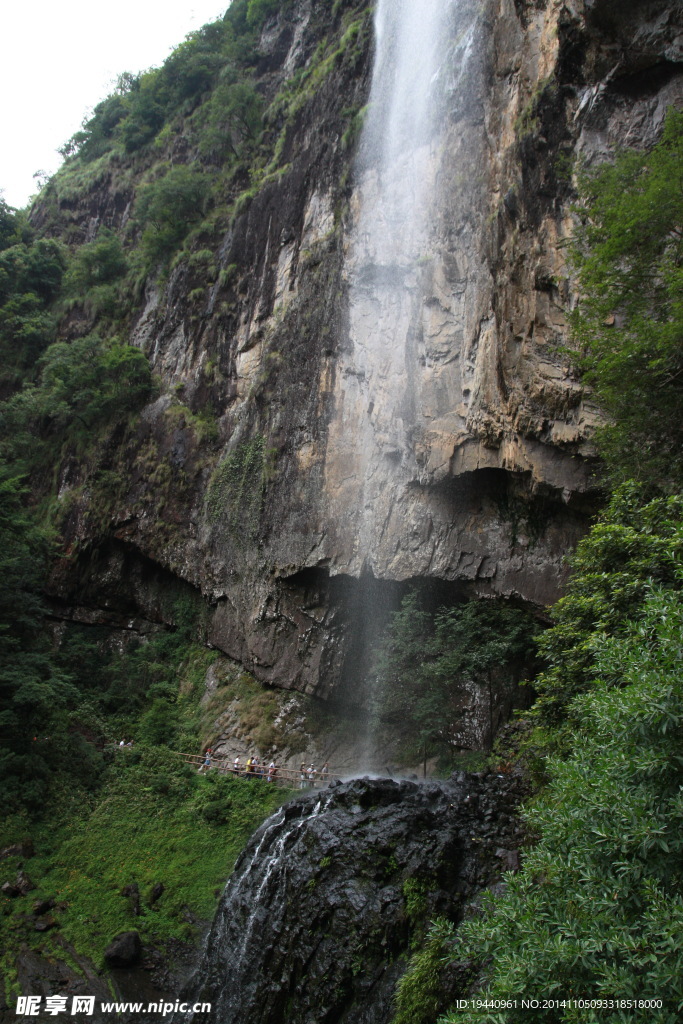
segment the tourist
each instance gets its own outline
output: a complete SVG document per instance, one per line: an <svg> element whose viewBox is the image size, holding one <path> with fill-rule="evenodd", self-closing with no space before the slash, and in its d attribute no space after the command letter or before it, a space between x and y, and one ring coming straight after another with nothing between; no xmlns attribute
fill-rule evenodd
<svg viewBox="0 0 683 1024"><path fill-rule="evenodd" d="M315 780L316 770L312 762L307 769L307 775L309 788L315 788Z"/></svg>
<svg viewBox="0 0 683 1024"><path fill-rule="evenodd" d="M326 760L320 772L321 782L322 786L328 785L329 769L329 764Z"/></svg>
<svg viewBox="0 0 683 1024"><path fill-rule="evenodd" d="M305 764L306 763L302 762L300 768L300 789L307 789L307 774Z"/></svg>
<svg viewBox="0 0 683 1024"><path fill-rule="evenodd" d="M235 775L239 776L241 772L241 768L240 759L239 755L235 757L233 764L233 771Z"/></svg>
<svg viewBox="0 0 683 1024"><path fill-rule="evenodd" d="M275 762L271 760L268 770L267 781L270 783L274 783L277 772L277 768Z"/></svg>

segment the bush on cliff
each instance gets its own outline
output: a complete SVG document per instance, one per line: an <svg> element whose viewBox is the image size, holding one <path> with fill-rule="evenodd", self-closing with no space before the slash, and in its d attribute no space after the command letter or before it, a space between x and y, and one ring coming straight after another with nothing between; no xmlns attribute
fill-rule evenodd
<svg viewBox="0 0 683 1024"><path fill-rule="evenodd" d="M428 756L453 750L453 730L462 714L462 703L472 700L467 690L473 683L482 690L488 703L489 722L484 741L490 746L493 734L496 688L510 679L518 680L523 670L533 658L533 638L538 628L532 616L501 601L468 601L454 607L441 607L434 612L423 606L417 593L411 591L403 600L400 609L394 615L378 655L375 712L381 719L410 724L421 748L413 753Z"/></svg>
<svg viewBox="0 0 683 1024"><path fill-rule="evenodd" d="M152 395L153 384L148 361L138 348L116 342L106 343L95 333L68 342L56 342L48 347L38 363L39 377L35 383L29 382L8 401L0 406L0 442L8 456L22 458L28 467L38 468L54 460L53 446L81 439L90 443L98 432L138 411Z"/></svg>
<svg viewBox="0 0 683 1024"><path fill-rule="evenodd" d="M16 387L48 345L55 339L57 322L51 307L59 294L67 262L66 248L61 242L51 239L31 239L31 232L21 216L0 201L0 360L2 367L0 374L0 386L6 394Z"/></svg>
<svg viewBox="0 0 683 1024"><path fill-rule="evenodd" d="M661 140L649 153L626 151L614 161L580 177L579 223L570 249L583 295L571 323L580 347L580 366L612 421L598 435L613 480L632 478L675 487L683 484L683 189L683 110L669 109Z"/></svg>
<svg viewBox="0 0 683 1024"><path fill-rule="evenodd" d="M144 226L141 241L143 255L151 263L168 258L186 234L192 224L200 218L205 209L209 191L209 181L203 173L185 166L171 167L163 176L142 189L136 205L136 217L139 223Z"/></svg>
<svg viewBox="0 0 683 1024"><path fill-rule="evenodd" d="M626 484L616 490L607 507L570 560L573 571L566 593L550 611L555 626L544 633L538 643L548 668L535 680L534 687L540 695L533 713L548 725L558 726L565 721L573 698L593 685L596 647L607 637L624 635L643 614L645 594L652 583L675 590L681 587L679 570L683 553L683 495L663 496L647 499L645 489L634 484Z"/></svg>
<svg viewBox="0 0 683 1024"><path fill-rule="evenodd" d="M45 798L52 770L53 734L63 731L66 708L74 693L69 676L54 664L44 627L44 607L40 592L45 576L50 550L49 538L36 525L26 507L26 491L21 482L6 466L0 468L0 631L0 778L3 790L3 804L6 811L24 807L39 808Z"/></svg>

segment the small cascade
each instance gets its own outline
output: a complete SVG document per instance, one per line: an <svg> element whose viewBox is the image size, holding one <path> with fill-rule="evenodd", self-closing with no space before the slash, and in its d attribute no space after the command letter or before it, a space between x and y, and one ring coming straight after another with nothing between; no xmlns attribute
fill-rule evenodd
<svg viewBox="0 0 683 1024"><path fill-rule="evenodd" d="M457 921L466 903L502 872L501 850L512 853L520 838L514 812L522 791L518 780L463 775L449 782L420 784L408 781L360 779L296 799L273 815L253 836L238 863L221 899L200 965L181 998L189 1003L212 1002L212 1020L227 1024L382 1024L391 1020L395 985L406 965L413 931L440 914ZM192 1024L191 1014L181 1024Z"/></svg>

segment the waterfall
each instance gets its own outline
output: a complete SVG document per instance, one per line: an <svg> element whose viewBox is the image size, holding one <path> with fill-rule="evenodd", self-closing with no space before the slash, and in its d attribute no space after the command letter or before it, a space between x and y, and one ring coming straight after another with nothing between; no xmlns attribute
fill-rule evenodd
<svg viewBox="0 0 683 1024"><path fill-rule="evenodd" d="M228 883L211 931L209 946L217 960L207 954L193 980L193 991L212 990L214 1018L222 1024L243 1024L254 1013L258 1014L268 970L268 951L279 936L290 908L286 898L292 872L297 867L297 845L302 829L310 829L312 822L329 804L333 791L326 791L313 798L308 798L280 809L256 832L240 858ZM189 1024L193 1014L181 1018Z"/></svg>
<svg viewBox="0 0 683 1024"><path fill-rule="evenodd" d="M454 144L454 130L468 140L473 134L466 122L467 98L472 92L476 32L482 6L472 0L379 0L375 12L375 55L368 107L356 161L350 237L346 265L349 301L349 337L337 377L336 414L329 433L330 491L339 497L340 515L354 526L348 567L368 591L361 638L355 643L353 675L358 681L358 703L373 705L371 655L387 625L388 609L372 609L371 577L402 579L404 558L414 574L413 549L428 550L430 522L416 526L416 519L402 524L395 521L396 507L410 510L410 489L420 485L425 475L422 453L432 435L450 455L463 424L460 351L466 300L459 283L453 283L452 254L444 225L452 222L453 181L468 171L460 164L471 158L472 146ZM383 763L370 716L364 764L378 770ZM342 480L333 475L341 466Z"/></svg>
<svg viewBox="0 0 683 1024"><path fill-rule="evenodd" d="M357 157L346 265L349 300L349 338L341 348L335 380L335 414L329 426L325 480L336 527L352 538L347 563L337 570L371 575L395 494L417 478L415 434L427 422L442 432L445 450L452 450L462 384L453 367L463 329L466 286L453 285L459 271L439 269L453 263L442 225L454 212L443 201L464 168L457 163L463 153L479 155L462 123L477 19L482 11L478 0L378 0L375 17L376 49L368 110ZM229 1024L388 1024L393 1014L393 994L408 955L413 934L407 902L412 881L424 895L424 923L439 914L456 921L467 901L495 876L495 849L519 841L510 811L518 799L515 781L464 779L441 784L362 779L293 801L257 830L240 859L222 897L199 968L185 994L187 1002L212 1001L214 1020ZM375 642L381 612L368 600L362 603L364 651ZM467 144L452 143L455 106Z"/></svg>
<svg viewBox="0 0 683 1024"><path fill-rule="evenodd" d="M352 288L351 303L352 310L361 296L355 293L372 282L381 286L384 280L392 280L392 271L399 275L410 272L422 256L429 231L428 195L432 186L430 167L434 137L443 109L447 41L453 8L453 0L379 0L375 17L376 52L368 112L362 136L359 164L363 170L373 165L376 192L362 206L357 232L359 271Z"/></svg>
<svg viewBox="0 0 683 1024"><path fill-rule="evenodd" d="M440 261L442 245L435 230L453 171L443 145L454 96L467 87L467 72L472 51L478 5L466 0L379 0L375 16L376 49L369 101L356 164L353 224L347 262L349 293L349 347L340 371L339 415L331 430L330 452L344 452L343 464L354 472L347 485L347 504L356 506L355 552L352 559L358 572L372 572L375 553L390 513L390 495L415 476L414 434L432 415L423 396L423 378L430 368L421 347L434 295L433 266ZM445 321L441 345L452 343L454 332Z"/></svg>

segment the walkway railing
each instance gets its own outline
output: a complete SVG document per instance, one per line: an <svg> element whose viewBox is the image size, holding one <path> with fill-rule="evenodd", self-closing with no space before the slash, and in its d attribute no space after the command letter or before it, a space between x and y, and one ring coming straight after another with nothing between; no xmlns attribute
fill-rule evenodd
<svg viewBox="0 0 683 1024"><path fill-rule="evenodd" d="M302 769L276 767L274 772L265 764L252 765L248 767L245 763L236 768L232 759L211 756L208 764L206 755L190 754L176 751L175 753L187 763L201 771L215 770L225 774L230 774L240 777L284 785L294 789L299 788L306 789L326 787L333 780L342 778L341 774L321 769L310 769L309 765Z"/></svg>

